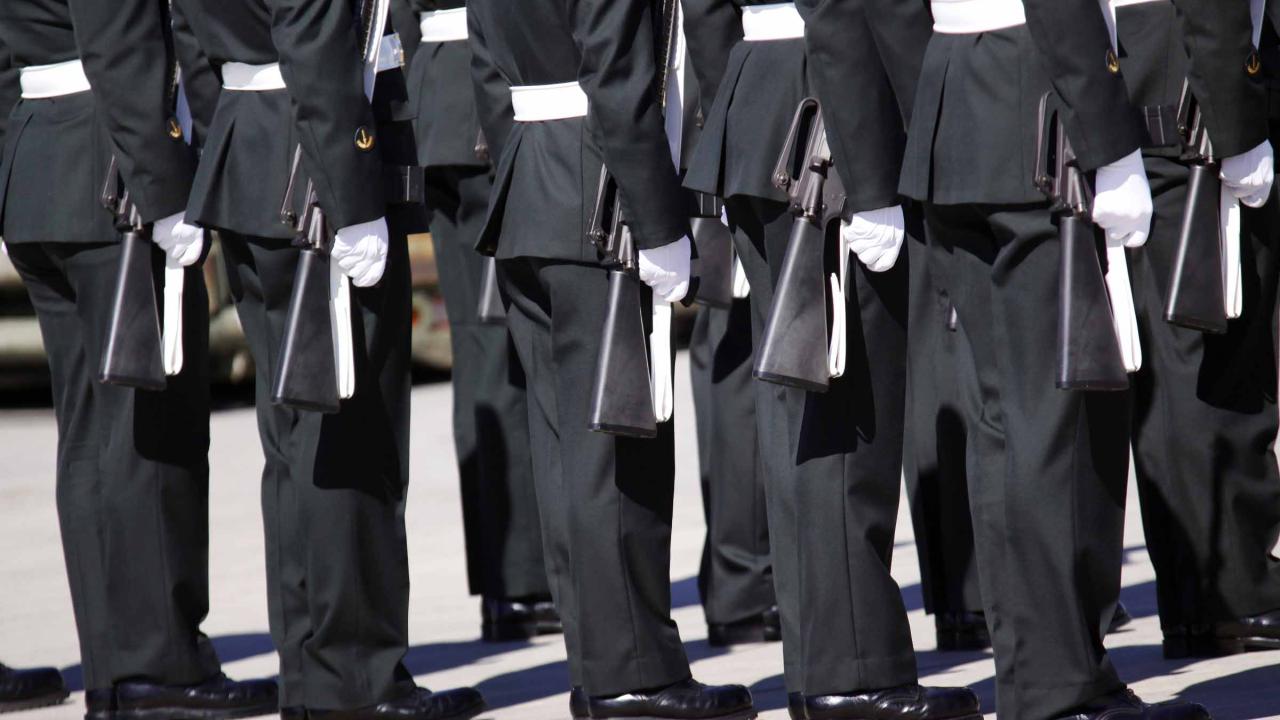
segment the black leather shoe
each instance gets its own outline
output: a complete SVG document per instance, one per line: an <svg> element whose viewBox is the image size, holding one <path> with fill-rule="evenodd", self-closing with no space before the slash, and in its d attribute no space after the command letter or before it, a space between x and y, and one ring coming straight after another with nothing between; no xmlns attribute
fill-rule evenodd
<svg viewBox="0 0 1280 720"><path fill-rule="evenodd" d="M307 713L304 707L292 706L290 707L282 707L280 710L280 716L281 720L307 720Z"/></svg>
<svg viewBox="0 0 1280 720"><path fill-rule="evenodd" d="M976 695L967 688L934 688L915 685L909 685L889 689L859 693L815 696L805 695L806 720L981 720L980 704Z"/></svg>
<svg viewBox="0 0 1280 720"><path fill-rule="evenodd" d="M275 680L234 681L220 674L202 683L189 686L170 686L141 682L121 682L114 687L116 709L112 715L115 720L227 720L273 714L278 710L278 690Z"/></svg>
<svg viewBox="0 0 1280 720"><path fill-rule="evenodd" d="M533 599L525 600L484 597L482 601L482 639L486 642L504 642L528 640L538 635L563 631L559 617L551 601L543 599Z"/></svg>
<svg viewBox="0 0 1280 720"><path fill-rule="evenodd" d="M590 718L589 700L583 688L579 686L572 686L570 694L569 701L571 716L576 720Z"/></svg>
<svg viewBox="0 0 1280 720"><path fill-rule="evenodd" d="M414 687L395 699L373 706L351 710L322 710L308 709L307 714L308 720L470 720L485 710L486 704L481 694L473 688L461 688L433 693L427 689Z"/></svg>
<svg viewBox="0 0 1280 720"><path fill-rule="evenodd" d="M14 669L0 664L0 713L50 706L62 703L70 695L58 670L54 668Z"/></svg>
<svg viewBox="0 0 1280 720"><path fill-rule="evenodd" d="M1273 611L1222 623L1186 625L1164 629L1163 653L1167 659L1218 657L1253 651L1280 649L1280 610Z"/></svg>
<svg viewBox="0 0 1280 720"><path fill-rule="evenodd" d="M607 697L589 697L589 716L594 720L606 718L626 718L630 720L750 720L757 717L749 690L742 685L709 686L690 679L661 688L638 691Z"/></svg>
<svg viewBox="0 0 1280 720"><path fill-rule="evenodd" d="M1142 701L1131 691L1126 689L1103 696L1067 714L1059 716L1054 720L1211 720L1211 716L1206 709L1198 704L1178 701L1172 701L1155 704L1148 704Z"/></svg>
<svg viewBox="0 0 1280 720"><path fill-rule="evenodd" d="M788 714L791 720L807 720L807 715L805 707L805 696L801 693L792 692L787 695Z"/></svg>
<svg viewBox="0 0 1280 720"><path fill-rule="evenodd" d="M717 623L708 625L708 642L711 646L722 647L740 644L767 642L776 642L781 640L780 614L776 605L758 615L730 623Z"/></svg>
<svg viewBox="0 0 1280 720"><path fill-rule="evenodd" d="M116 706L114 689L90 689L85 691L85 701L86 709L85 720L111 720L115 717Z"/></svg>
<svg viewBox="0 0 1280 720"><path fill-rule="evenodd" d="M942 612L935 616L937 647L938 651L981 651L991 647L991 640L983 612Z"/></svg>
<svg viewBox="0 0 1280 720"><path fill-rule="evenodd" d="M1132 622L1133 618L1122 603L1118 603L1108 629L1108 634L1115 633L1127 626Z"/></svg>

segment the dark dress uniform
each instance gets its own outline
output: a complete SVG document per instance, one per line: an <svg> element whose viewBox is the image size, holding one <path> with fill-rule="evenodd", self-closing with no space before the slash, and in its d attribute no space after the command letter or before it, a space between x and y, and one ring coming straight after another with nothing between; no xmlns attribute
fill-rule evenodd
<svg viewBox="0 0 1280 720"><path fill-rule="evenodd" d="M208 320L204 280L199 266L187 270L184 313L186 363L162 392L150 392L97 382L120 256L119 236L100 200L112 154L120 158L123 179L146 223L183 211L195 164L189 146L169 132L172 113L166 69L166 32L162 4L143 0L106 4L73 0L14 0L0 5L0 40L20 70L80 60L91 90L8 103L9 119L0 174L4 243L36 310L50 365L58 430L57 503L87 690L95 697L123 681L192 686L219 675L219 662L200 626L208 611L207 512L209 417L207 346ZM164 263L156 250L157 278Z"/></svg>
<svg viewBox="0 0 1280 720"><path fill-rule="evenodd" d="M207 126L207 139L188 206L187 218L220 232L232 294L257 367L256 402L265 462L262 480L270 630L280 656L281 705L327 710L364 708L395 699L411 681L401 662L407 647L409 586L403 506L408 477L410 291L406 236L425 229L425 216L419 204L389 204L388 166L413 164L415 157L407 94L399 70L379 73L373 109L365 97L353 4L340 0L180 0L176 7L209 67L183 66L188 84L194 72L221 77L224 85L213 110L194 108ZM356 357L356 391L336 415L302 412L271 405L270 390L300 251L292 245L293 230L279 219L294 151L301 142L303 176L291 201L300 211L307 179L314 181L320 204L333 230L386 216L391 239L384 276L374 287L351 289ZM277 63L283 80L257 89L229 82L233 62L267 69Z"/></svg>
<svg viewBox="0 0 1280 720"><path fill-rule="evenodd" d="M526 114L519 104L497 166L493 198L479 246L498 258L509 327L528 379L531 446L551 589L564 622L572 685L585 688L592 717L631 715L670 717L658 696L669 691L680 695L681 717L754 716L745 687L705 689L693 682L677 628L670 616L669 562L674 476L673 423L661 423L656 439L642 440L589 432L588 423L591 390L605 316L608 278L586 233L603 163L614 173L637 249L665 246L689 234L688 211L672 161L657 98L653 8L643 0L523 0L519 3L473 0L467 5L475 82L482 88L496 78L540 101ZM487 137L504 115L486 92L477 95Z"/></svg>
<svg viewBox="0 0 1280 720"><path fill-rule="evenodd" d="M453 427L461 482L470 592L485 597L485 634L497 640L515 631L513 606L505 616L495 616L507 600L536 601L549 599L533 480L523 371L515 360L505 324L481 323L477 314L486 260L474 249L487 208L492 172L488 158L478 154L481 135L470 74L471 53L464 38L449 41L421 40L418 15L465 8L462 0L406 0L398 3L408 15L397 25L405 50L418 142L417 163L426 168L426 201L442 291L449 319L453 354ZM509 90L504 86L497 101L509 103Z"/></svg>
<svg viewBox="0 0 1280 720"><path fill-rule="evenodd" d="M889 573L901 471L906 337L907 267L904 261L888 273L872 274L859 264L850 273L850 316L862 322L851 323L848 371L824 395L756 383L757 423L767 490L769 532L783 636L786 683L790 692L816 696L914 684L916 677L915 659L900 590ZM757 41L744 39L742 15L761 3L720 0L686 0L686 32L700 84L719 88L686 178L686 187L724 197L736 245L751 285L754 338L762 334L792 226L784 195L769 182L798 102L816 91L809 78L818 78L802 37ZM865 185L860 172L896 174L896 162L878 163L883 157L840 167L852 194ZM873 144L901 145L902 119L890 93L872 101L894 127L887 135L873 135ZM851 201L859 210L893 204L897 192L891 182ZM819 10L808 4L800 9L808 22ZM851 66L840 64L833 71L847 76Z"/></svg>
<svg viewBox="0 0 1280 720"><path fill-rule="evenodd" d="M1164 313L1187 194L1188 168L1176 158L1180 148L1153 146L1145 152L1155 205L1151 241L1144 247L1130 252L1145 364L1135 379L1134 454L1147 547L1156 571L1158 604L1167 655L1203 654L1244 649L1235 632L1215 640L1215 626L1280 609L1280 564L1271 553L1280 532L1280 478L1273 447L1277 432L1275 307L1280 268L1275 247L1277 201L1258 209L1242 207L1243 314L1218 336L1166 323ZM1209 88L1202 101L1216 122L1207 127L1215 147L1244 152L1264 139L1267 125L1260 81L1246 73L1250 27L1238 25L1249 18L1237 13L1218 22L1236 21L1237 50L1193 61L1185 51L1184 31L1169 0L1117 7L1116 22L1125 77L1135 104L1176 108L1184 79L1190 76L1194 86ZM1266 23L1264 47L1278 48L1274 26ZM1277 67L1265 61L1261 64L1269 77ZM1274 123L1270 135L1273 146L1279 140Z"/></svg>

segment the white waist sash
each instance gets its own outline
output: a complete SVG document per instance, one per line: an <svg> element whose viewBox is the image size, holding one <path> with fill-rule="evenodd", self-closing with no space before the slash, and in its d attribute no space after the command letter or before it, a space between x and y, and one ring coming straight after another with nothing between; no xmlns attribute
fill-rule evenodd
<svg viewBox="0 0 1280 720"><path fill-rule="evenodd" d="M931 0L931 7L934 20L934 31L941 34L969 34L993 31L1025 24L1026 20L1024 8L1021 0Z"/></svg>
<svg viewBox="0 0 1280 720"><path fill-rule="evenodd" d="M21 97L25 99L39 99L56 97L89 91L90 85L80 59L46 65L24 67L20 69Z"/></svg>
<svg viewBox="0 0 1280 720"><path fill-rule="evenodd" d="M744 33L744 40L750 42L795 39L803 39L805 27L803 19L793 2L762 5L743 6L742 24Z"/></svg>
<svg viewBox="0 0 1280 720"><path fill-rule="evenodd" d="M511 91L515 122L537 122L582 117L586 116L588 111L588 97L577 82L530 86L512 86Z"/></svg>
<svg viewBox="0 0 1280 720"><path fill-rule="evenodd" d="M261 65L254 65L236 62L227 62L222 65L223 88L232 91L243 91L258 92L280 90L287 89L278 63L273 63Z"/></svg>
<svg viewBox="0 0 1280 720"><path fill-rule="evenodd" d="M425 12L420 15L421 42L448 42L468 40L468 33L466 7Z"/></svg>

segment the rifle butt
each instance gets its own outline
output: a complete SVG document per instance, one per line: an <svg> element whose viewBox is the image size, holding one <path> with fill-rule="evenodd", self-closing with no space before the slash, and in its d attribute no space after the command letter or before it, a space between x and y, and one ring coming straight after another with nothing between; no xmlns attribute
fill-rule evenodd
<svg viewBox="0 0 1280 720"><path fill-rule="evenodd" d="M1100 260L1101 231L1092 223L1075 215L1065 215L1060 219L1061 263L1058 322L1058 366L1057 387L1064 390L1120 391L1129 388L1128 376L1123 363Z"/></svg>
<svg viewBox="0 0 1280 720"><path fill-rule="evenodd" d="M639 280L624 269L610 270L607 312L592 391L589 424L589 430L615 435L639 438L654 438L657 434L657 422L654 411L646 334L643 318L643 294Z"/></svg>
<svg viewBox="0 0 1280 720"><path fill-rule="evenodd" d="M1220 232L1221 182L1216 164L1195 164L1190 167L1187 198L1179 235L1178 245L1169 285L1169 295L1165 310L1165 320L1181 327L1217 334L1226 333L1228 321L1225 305Z"/></svg>
<svg viewBox="0 0 1280 720"><path fill-rule="evenodd" d="M485 259L480 288L477 317L481 323L499 325L506 324L506 310L502 301L498 284L497 263L495 258L490 257Z"/></svg>
<svg viewBox="0 0 1280 720"><path fill-rule="evenodd" d="M163 361L162 346L153 262L153 244L145 234L135 231L123 233L121 257L116 287L113 297L106 343L98 379L104 383L155 391L163 390L167 384Z"/></svg>
<svg viewBox="0 0 1280 720"><path fill-rule="evenodd" d="M824 392L829 388L827 283L825 269L825 234L822 228L803 218L797 218L784 259L753 374L759 380L814 392Z"/></svg>
<svg viewBox="0 0 1280 720"><path fill-rule="evenodd" d="M732 234L719 218L695 217L692 221L692 238L696 248L699 267L699 284L696 303L716 308L728 309L733 303L733 277L734 267Z"/></svg>
<svg viewBox="0 0 1280 720"><path fill-rule="evenodd" d="M328 256L313 247L301 250L282 341L272 391L272 403L293 409L335 414L340 408L334 338L330 315L330 273Z"/></svg>

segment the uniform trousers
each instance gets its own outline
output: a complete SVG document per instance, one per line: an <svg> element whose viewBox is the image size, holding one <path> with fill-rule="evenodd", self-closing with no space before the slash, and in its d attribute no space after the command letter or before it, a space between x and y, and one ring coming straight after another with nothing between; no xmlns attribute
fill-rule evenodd
<svg viewBox="0 0 1280 720"><path fill-rule="evenodd" d="M368 706L392 697L396 683L410 679L401 662L407 648L409 583L403 510L408 478L410 287L406 235L421 228L421 206L401 205L387 208L392 240L384 277L374 288L353 288L353 323L356 354L356 390L335 415L294 410L271 404L270 393L300 251L290 241L221 233L232 295L256 365L256 397L259 431L265 458L262 482L262 505L265 530L269 625L280 659L281 705L320 709L347 709Z"/></svg>
<svg viewBox="0 0 1280 720"><path fill-rule="evenodd" d="M208 612L208 467L209 429L208 306L204 279L199 266L187 270L184 300L184 369L159 393L97 382L123 247L117 243L9 243L6 248L34 304L50 365L58 433L56 499L86 688L103 689L130 678L165 684L195 684L219 672L218 659L199 626ZM158 279L164 261L157 249L154 260Z"/></svg>
<svg viewBox="0 0 1280 720"><path fill-rule="evenodd" d="M907 413L904 473L920 564L923 607L930 614L980 612L982 603L968 497L967 458L967 425L976 414L962 383L955 380L959 364L971 365L966 338L951 322L952 304L948 294L932 279L937 269L931 266L935 256L923 237L911 239L903 250L909 260L910 285L906 395Z"/></svg>
<svg viewBox="0 0 1280 720"><path fill-rule="evenodd" d="M428 167L426 197L441 286L449 319L453 354L453 428L460 477L470 592L493 598L541 598L550 595L545 569L530 450L524 373L515 356L505 325L479 322L477 315L485 259L473 249L484 221L491 184L487 168Z"/></svg>
<svg viewBox="0 0 1280 720"><path fill-rule="evenodd" d="M697 582L708 624L726 624L756 617L776 604L767 522L764 478L757 439L755 400L752 376L751 303L750 298L735 300L730 308L700 307L696 316L689 351L697 428L701 485L707 533Z"/></svg>
<svg viewBox="0 0 1280 720"><path fill-rule="evenodd" d="M1102 643L1118 601L1129 438L1127 393L1065 391L1055 388L1060 247L1056 227L1045 205L926 205L928 239L943 252L941 284L953 300L969 342L981 408L970 430L969 482L982 597L996 656L998 711L1002 717L1033 720L1052 717L1122 686Z"/></svg>
<svg viewBox="0 0 1280 720"><path fill-rule="evenodd" d="M787 690L816 696L915 683L917 675L912 643L901 594L889 571L900 491L903 438L907 299L907 262L886 273L874 274L852 261L850 280L848 366L843 378L833 380L828 392L819 394L757 382L756 400L760 451L765 469L769 531L773 554L775 583L782 623ZM726 202L729 223L752 290L753 333L757 341L762 334L793 223L784 203L737 195Z"/></svg>
<svg viewBox="0 0 1280 720"><path fill-rule="evenodd" d="M1131 252L1130 258L1145 367L1135 377L1134 454L1147 547L1156 571L1159 614L1164 628L1221 622L1280 608L1280 562L1271 553L1280 532L1280 478L1273 446L1277 435L1275 307L1280 266L1274 242L1280 229L1275 196L1265 208L1243 210L1243 316L1230 322L1226 334L1214 335L1169 324L1163 316L1186 197L1188 170L1174 160L1150 156L1146 162L1156 205L1148 245Z"/></svg>
<svg viewBox="0 0 1280 720"><path fill-rule="evenodd" d="M677 627L670 615L670 549L674 475L673 423L662 423L656 439L625 438L588 431L590 400L607 305L608 272L598 265L523 257L498 262L508 325L528 381L528 410L535 483L552 594L564 624L571 682L596 697L667 685L691 676Z"/></svg>

